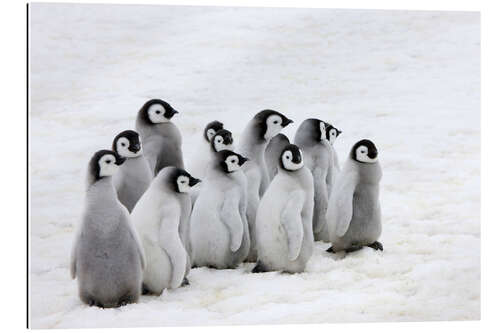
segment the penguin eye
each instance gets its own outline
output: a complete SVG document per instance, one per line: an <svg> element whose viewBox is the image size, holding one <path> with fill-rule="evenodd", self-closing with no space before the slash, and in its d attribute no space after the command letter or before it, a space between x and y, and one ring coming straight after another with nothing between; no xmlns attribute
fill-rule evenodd
<svg viewBox="0 0 500 333"><path fill-rule="evenodd" d="M105 162L108 164L112 163L111 162L111 160L106 160Z"/></svg>
<svg viewBox="0 0 500 333"><path fill-rule="evenodd" d="M278 121L276 120L272 122L275 124L278 124Z"/></svg>
<svg viewBox="0 0 500 333"><path fill-rule="evenodd" d="M123 142L122 141L121 146L125 147L127 145Z"/></svg>
<svg viewBox="0 0 500 333"><path fill-rule="evenodd" d="M156 114L160 114L160 111L158 110L155 111Z"/></svg>

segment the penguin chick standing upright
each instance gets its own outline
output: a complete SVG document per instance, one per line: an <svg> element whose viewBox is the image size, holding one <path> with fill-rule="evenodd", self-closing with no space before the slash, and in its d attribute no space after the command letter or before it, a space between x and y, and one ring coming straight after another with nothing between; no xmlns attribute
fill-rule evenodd
<svg viewBox="0 0 500 333"><path fill-rule="evenodd" d="M334 178L340 172L340 168L339 161L336 151L334 147L334 143L338 137L342 132L342 131L329 124L326 128L328 141L329 141L332 148L333 155L334 161ZM329 189L329 194L331 191L331 189Z"/></svg>
<svg viewBox="0 0 500 333"><path fill-rule="evenodd" d="M200 181L182 169L174 167L166 167L159 172L137 204L131 216L133 222L137 229L143 244L148 264L145 269L143 283L143 291L159 295L165 288L172 289L180 287L189 272L191 267L190 258L186 246L187 242L183 238L183 225L188 226L191 209L191 205L188 193L189 189Z"/></svg>
<svg viewBox="0 0 500 333"><path fill-rule="evenodd" d="M149 164L153 174L156 176L161 169L167 166L172 166L184 168L183 156L181 147L182 143L182 139L180 131L171 121L172 117L178 112L163 100L157 99L152 99L145 103L138 113L136 120L136 129L142 139L144 154Z"/></svg>
<svg viewBox="0 0 500 333"><path fill-rule="evenodd" d="M72 248L70 269L72 278L78 278L79 293L80 299L86 304L107 308L137 302L139 298L145 260L142 247L127 210L118 200L115 188L112 183L111 176L116 173L119 165L123 163L123 159L115 152L108 150L100 150L94 154L89 164L87 175L87 190L85 200L85 208L81 224L76 234L76 238Z"/></svg>
<svg viewBox="0 0 500 333"><path fill-rule="evenodd" d="M214 267L219 269L234 268L246 259L250 246L250 242L246 211L247 200L246 195L246 178L240 169L242 165L246 162L246 158L228 150L221 150L211 161L201 188L200 194L194 206L191 218L191 242L193 249L193 259L195 266L205 266Z"/></svg>
<svg viewBox="0 0 500 333"><path fill-rule="evenodd" d="M249 226L251 243L249 255L247 261L254 262L257 258L257 254L255 244L255 218L259 201L266 189L269 183L269 176L264 155L266 147L271 138L278 134L284 127L293 122L282 114L273 110L263 110L256 114L245 128L243 132L238 150L241 154L249 159L242 169L247 179L247 193L248 197L247 216Z"/></svg>
<svg viewBox="0 0 500 333"><path fill-rule="evenodd" d="M308 261L312 255L314 242L312 228L313 204L314 192L312 175L308 168L304 166L303 156L299 148L295 145L287 145L281 155L278 173L274 178L259 204L256 222L256 229L258 257L257 264L252 272L256 273L274 270L283 271L291 273L303 272Z"/></svg>
<svg viewBox="0 0 500 333"><path fill-rule="evenodd" d="M269 175L270 182L278 172L279 164L279 159L282 152L285 147L290 144L289 140L287 136L281 133L279 133L272 138L268 144L265 151L265 160Z"/></svg>
<svg viewBox="0 0 500 333"><path fill-rule="evenodd" d="M364 139L354 145L346 162L333 188L327 213L328 228L332 245L331 251L335 253L341 251L352 252L360 249L364 246L368 246L376 250L383 250L382 244L377 241L381 233L381 212L379 200L379 185L382 175L381 167L378 161L378 151L372 141Z"/></svg>
<svg viewBox="0 0 500 333"><path fill-rule="evenodd" d="M113 183L117 191L118 197L124 206L131 212L137 202L148 187L153 177L149 165L143 155L139 134L131 130L127 130L118 134L115 138L112 145L112 150L116 152L120 157L125 158L125 162L122 164L117 173L113 178Z"/></svg>
<svg viewBox="0 0 500 333"><path fill-rule="evenodd" d="M330 124L318 119L307 119L301 123L295 134L294 143L300 147L303 153L305 165L309 168L313 176L314 184L314 199L313 230L315 240L322 240L320 236L323 234L325 241L329 241L329 236L326 231L326 214L331 188L333 184L334 162L334 158L332 148L328 139L328 134L327 129Z"/></svg>

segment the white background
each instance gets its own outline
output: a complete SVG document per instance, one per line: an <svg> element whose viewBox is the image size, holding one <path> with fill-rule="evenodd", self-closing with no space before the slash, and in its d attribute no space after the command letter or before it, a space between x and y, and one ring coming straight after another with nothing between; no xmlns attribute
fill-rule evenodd
<svg viewBox="0 0 500 333"><path fill-rule="evenodd" d="M19 327L24 321L23 305L24 275L25 266L24 261L24 221L20 212L24 213L25 207L23 200L23 193L24 189L20 184L19 180L24 178L23 161L25 157L23 149L24 108L23 85L24 75L20 75L22 67L24 70L24 55L22 51L8 60L4 60L2 65L7 67L1 72L9 74L8 80L2 79L3 90L6 96L11 98L5 106L3 114L4 123L8 123L3 132L7 134L3 139L16 144L7 145L4 154L4 160L9 161L7 170L3 170L4 179L9 185L16 180L14 175L18 172L16 185L17 189L2 192L4 203L9 203L7 208L9 211L4 222L9 233L4 236L6 241L1 245L8 247L1 252L7 255L4 261L8 274L12 279L4 283L5 288L9 294L4 295L9 300L3 303L6 307L2 313L9 314L8 319L17 319L13 325ZM498 177L488 174L487 164L492 165L493 172L496 161L496 155L495 138L490 136L489 129L495 129L495 119L491 115L498 106L484 103L482 110L483 160L482 184L487 194L482 197L483 207L488 207L494 208L494 202L488 202L495 197L488 197L488 187L494 189L493 185L498 185ZM455 7L440 5L436 0L428 3L420 2L409 6L394 2L377 2L377 6L371 3L356 2L356 6L352 1L347 4L335 4L335 7L362 8L439 9L479 10L483 7L468 7L458 2L454 2ZM8 18L3 22L10 24L10 29L2 28L3 32L11 36L11 40L16 43L7 43L9 51L17 49L21 50L25 48L24 34L18 34L14 37L10 32L17 28L26 27L20 22L24 22L25 8L20 9L18 17L9 14L17 9L9 7L8 11L4 8L3 13L9 13ZM484 99L488 98L488 88L492 88L492 97L497 92L494 82L488 81L488 76L498 74L496 62L498 55L489 62L483 58L482 67L487 69L483 73L483 83ZM485 259L489 257L487 249L482 251L483 269L483 286L482 302L494 301L495 295L493 283L494 279L486 279L484 272L489 272L491 266L486 263ZM498 213L483 211L482 242L483 247L495 234L495 223L498 219ZM494 33L495 29L488 25L496 20L488 17L497 13L490 8L482 12L482 27L483 33ZM327 7L326 3L309 1L305 4L287 2L286 6L306 6ZM491 57L488 53L489 43L495 43L496 38L486 38L482 40L483 56ZM482 315L486 320L491 314L492 306L484 306L482 310ZM400 329L401 325L408 326L407 323L397 325L376 325L377 328L387 328ZM12 224L18 225L19 232L15 235L10 235ZM451 323L445 328L466 327L463 323ZM22 199L16 205L10 203L14 194ZM366 325L356 325L348 327L358 329L367 329ZM489 251L496 253L495 244L491 242ZM14 86L19 91L16 96L12 90ZM14 128L10 125L16 123L21 126ZM413 328L422 329L417 323ZM18 313L18 317L14 317L13 310ZM425 328L429 324L423 324ZM441 325L437 324L436 329Z"/></svg>

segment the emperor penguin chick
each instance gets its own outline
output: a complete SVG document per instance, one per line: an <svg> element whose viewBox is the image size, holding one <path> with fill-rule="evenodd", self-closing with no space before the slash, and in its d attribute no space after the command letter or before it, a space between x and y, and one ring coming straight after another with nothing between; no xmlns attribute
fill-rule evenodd
<svg viewBox="0 0 500 333"><path fill-rule="evenodd" d="M328 125L326 130L327 134L327 138L331 145L333 154L334 162L333 161L334 169L334 175L336 176L340 172L340 168L339 161L336 151L334 147L334 143L338 137L342 132L342 131L335 127L331 125ZM330 191L331 193L331 188Z"/></svg>
<svg viewBox="0 0 500 333"><path fill-rule="evenodd" d="M244 173L247 178L247 192L248 198L247 213L247 217L249 225L251 244L250 251L247 261L253 262L257 259L257 255L255 241L255 220L258 204L260 199L269 185L269 176L264 155L266 147L271 138L278 134L284 127L293 122L282 114L273 110L263 110L256 114L245 128L242 135L238 150L242 154L250 160L242 168Z"/></svg>
<svg viewBox="0 0 500 333"><path fill-rule="evenodd" d="M145 103L138 113L136 120L136 130L140 135L143 142L143 146L144 154L154 175L155 177L162 168L169 166L184 168L183 156L181 147L182 143L182 139L180 131L171 121L172 117L178 112L163 100L157 99L152 99Z"/></svg>
<svg viewBox="0 0 500 333"><path fill-rule="evenodd" d="M107 308L120 306L129 303L135 303L139 299L145 261L142 246L131 222L129 212L119 201L111 179L118 169L123 160L117 153L109 150L100 150L94 154L89 164L87 174L87 189L83 217L72 248L70 269L72 278L77 278L80 298L85 304Z"/></svg>
<svg viewBox="0 0 500 333"><path fill-rule="evenodd" d="M246 179L240 168L248 160L244 157L227 149L216 153L211 161L201 188L200 194L194 206L191 218L191 243L193 247L194 266L208 266L220 269L235 268L247 257L250 246L249 233L246 212L247 199L246 194Z"/></svg>
<svg viewBox="0 0 500 333"><path fill-rule="evenodd" d="M151 170L143 154L139 134L132 130L127 130L118 134L115 138L112 145L112 150L126 160L118 170L117 174L113 178L113 183L117 191L118 197L122 204L131 212L142 195L148 187L153 177Z"/></svg>
<svg viewBox="0 0 500 333"><path fill-rule="evenodd" d="M258 261L252 272L256 273L276 270L291 273L303 272L308 261L312 255L314 242L312 229L313 201L314 196L312 175L308 168L304 166L303 156L299 148L295 145L288 145L283 151L280 158L280 166L277 174L274 178L259 204L256 222L256 236L258 255Z"/></svg>
<svg viewBox="0 0 500 333"><path fill-rule="evenodd" d="M270 182L278 172L280 156L283 150L290 142L287 136L281 133L279 133L271 139L266 148L265 153L265 160L269 175Z"/></svg>
<svg viewBox="0 0 500 333"><path fill-rule="evenodd" d="M327 213L328 226L333 252L343 251L352 252L360 249L364 246L368 246L378 250L383 250L382 244L377 241L381 234L381 212L379 200L379 185L382 175L381 167L378 161L378 151L372 141L364 139L358 142L352 148L349 156L334 185Z"/></svg>
<svg viewBox="0 0 500 333"><path fill-rule="evenodd" d="M320 240L329 241L329 237L326 225L326 214L328 206L328 202L334 179L334 159L332 147L328 139L329 135L327 129L332 126L320 119L307 119L301 123L295 134L294 143L300 147L303 153L305 165L309 168L313 176L314 184L314 202L313 225L313 231L315 240Z"/></svg>
<svg viewBox="0 0 500 333"><path fill-rule="evenodd" d="M182 283L187 281L186 278L191 266L189 254L187 247L188 242L185 238L189 236L189 220L191 209L191 204L188 192L190 188L200 181L182 169L175 167L166 167L159 172L137 204L131 216L133 222L137 229L143 244L148 264L144 272L143 291L159 295L165 288L172 289L180 287Z"/></svg>

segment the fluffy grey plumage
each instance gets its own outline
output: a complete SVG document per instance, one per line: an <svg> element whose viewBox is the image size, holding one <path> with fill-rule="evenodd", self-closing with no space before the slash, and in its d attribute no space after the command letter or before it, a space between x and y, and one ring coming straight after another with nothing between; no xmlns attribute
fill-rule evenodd
<svg viewBox="0 0 500 333"><path fill-rule="evenodd" d="M287 136L281 133L279 133L271 139L265 150L265 159L270 181L274 178L278 171L279 161L280 156L284 148L289 144L290 144L289 140Z"/></svg>

